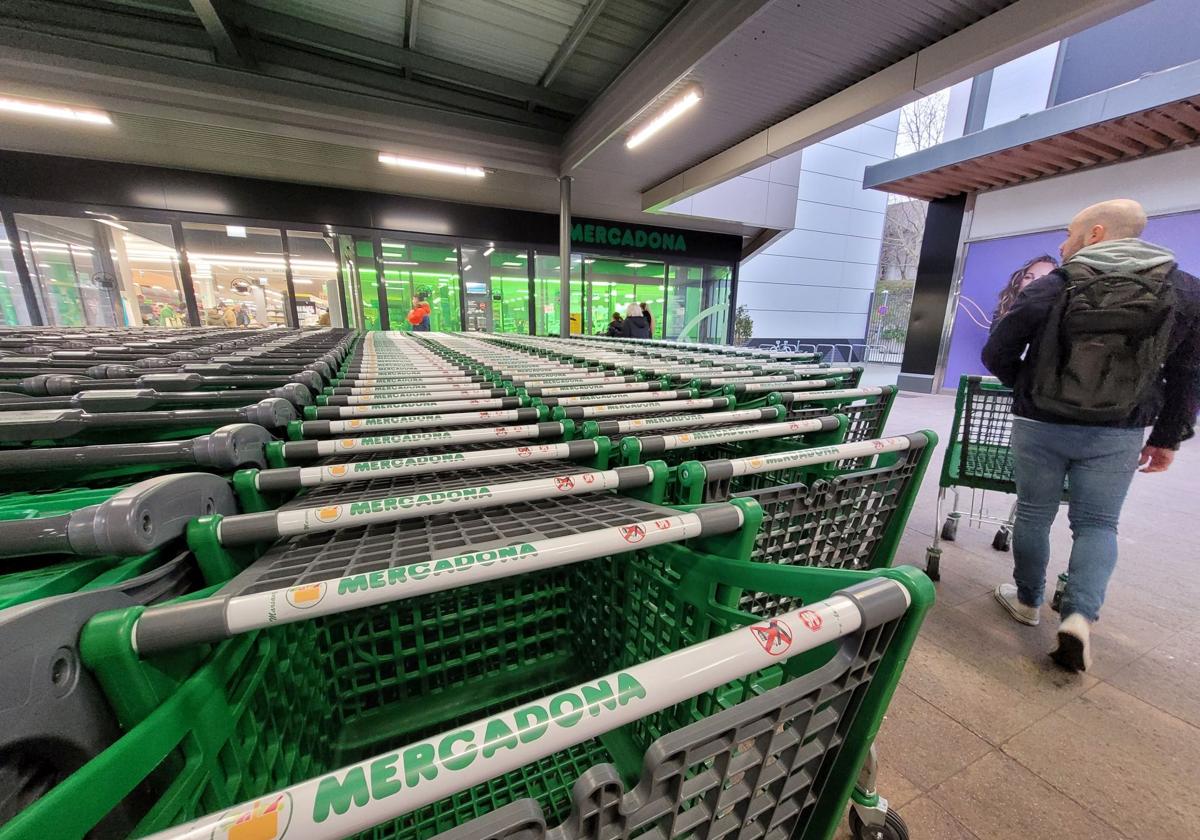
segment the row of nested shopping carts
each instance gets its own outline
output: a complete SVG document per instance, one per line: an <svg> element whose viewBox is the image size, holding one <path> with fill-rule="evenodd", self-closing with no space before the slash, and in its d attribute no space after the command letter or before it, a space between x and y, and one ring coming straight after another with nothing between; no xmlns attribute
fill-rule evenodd
<svg viewBox="0 0 1200 840"><path fill-rule="evenodd" d="M874 739L933 594L927 577L891 563L936 439L929 431L882 437L895 389L860 386L861 367L816 364L810 356L669 343L490 335L208 330L109 334L31 331L0 334L0 698L0 839L175 837L262 840L341 837L470 840L645 838L830 838L848 815L855 838L905 838L904 823L875 789Z"/></svg>

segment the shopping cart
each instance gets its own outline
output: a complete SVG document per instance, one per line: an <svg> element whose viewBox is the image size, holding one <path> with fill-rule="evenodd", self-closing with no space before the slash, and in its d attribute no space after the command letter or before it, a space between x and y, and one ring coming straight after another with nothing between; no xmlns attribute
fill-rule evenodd
<svg viewBox="0 0 1200 840"><path fill-rule="evenodd" d="M934 538L926 553L927 573L933 581L940 578L941 541L955 541L961 520L977 525L992 524L999 526L991 543L995 551L1010 551L1016 510L1015 498L1004 517L988 513L987 491L1015 495L1016 489L1013 475L1012 432L1013 392L992 378L965 375L960 378L956 399L954 419L942 466L935 515ZM960 489L971 489L970 504L967 509L960 508ZM947 489L954 495L953 506L942 520Z"/></svg>
<svg viewBox="0 0 1200 840"><path fill-rule="evenodd" d="M728 459L686 461L674 470L674 501L685 505L752 498L763 511L763 524L755 535L750 559L762 563L854 569L876 569L891 566L937 440L935 433L928 430L902 436ZM768 616L789 603L747 598L739 605L747 612ZM855 470L843 467L848 462L856 465Z"/></svg>
<svg viewBox="0 0 1200 840"><path fill-rule="evenodd" d="M745 560L743 531L757 525L758 507L746 501L683 512L609 495L561 502L529 520L536 532L520 534L516 518L485 514L505 535L476 542L469 517L416 519L403 531L412 554L395 551L397 533L361 533L332 550L322 539L301 538L290 555L266 555L219 591L161 607L117 610L94 618L83 633L83 657L110 696L128 734L17 816L4 830L5 840L70 839L130 824L135 837L201 820L196 836L341 838L370 828L374 838L519 837L509 805L563 827L563 837L628 836L778 836L826 840L839 824L933 592L913 569L875 574L766 566ZM746 589L795 598L801 607L767 622L734 607ZM888 806L873 790L855 796L857 821L882 823Z"/></svg>

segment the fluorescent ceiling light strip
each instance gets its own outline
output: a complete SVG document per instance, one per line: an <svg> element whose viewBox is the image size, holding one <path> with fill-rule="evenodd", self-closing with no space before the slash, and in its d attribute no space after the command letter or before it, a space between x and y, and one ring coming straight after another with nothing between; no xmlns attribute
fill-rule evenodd
<svg viewBox="0 0 1200 840"><path fill-rule="evenodd" d="M378 157L379 162L388 165L439 173L462 176L481 178L485 176L485 170L480 167L430 161L393 155L381 152Z"/></svg>
<svg viewBox="0 0 1200 840"><path fill-rule="evenodd" d="M626 141L626 147L630 149L636 148L673 121L700 102L701 96L699 88L692 88L647 123L633 133Z"/></svg>
<svg viewBox="0 0 1200 840"><path fill-rule="evenodd" d="M83 122L98 125L113 125L109 115L102 111L78 108L44 102L0 96L0 110L53 119Z"/></svg>

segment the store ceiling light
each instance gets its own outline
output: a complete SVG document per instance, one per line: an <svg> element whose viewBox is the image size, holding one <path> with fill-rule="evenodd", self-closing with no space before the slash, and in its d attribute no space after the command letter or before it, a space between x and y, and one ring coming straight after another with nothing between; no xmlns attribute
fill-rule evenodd
<svg viewBox="0 0 1200 840"><path fill-rule="evenodd" d="M510 267L522 267L522 264L519 262L503 262L501 266Z"/></svg>
<svg viewBox="0 0 1200 840"><path fill-rule="evenodd" d="M384 153L380 153L378 157L379 162L386 165L452 175L479 178L485 177L486 172L482 167L454 164L411 158Z"/></svg>
<svg viewBox="0 0 1200 840"><path fill-rule="evenodd" d="M648 264L641 262L631 262L623 264L626 267L635 269L644 267Z"/></svg>
<svg viewBox="0 0 1200 840"><path fill-rule="evenodd" d="M633 149L641 145L647 140L700 102L702 97L699 88L692 87L687 90L653 118L631 134L626 142L626 148Z"/></svg>
<svg viewBox="0 0 1200 840"><path fill-rule="evenodd" d="M484 251L483 256L486 257L490 256L496 249L493 247L489 247Z"/></svg>
<svg viewBox="0 0 1200 840"><path fill-rule="evenodd" d="M383 260L384 265L392 265L415 266L419 265L420 263L416 261L398 260Z"/></svg>
<svg viewBox="0 0 1200 840"><path fill-rule="evenodd" d="M247 238L246 226L226 225L226 233L229 238Z"/></svg>
<svg viewBox="0 0 1200 840"><path fill-rule="evenodd" d="M128 231L129 228L117 222L102 218L95 218L94 221L123 231Z"/></svg>
<svg viewBox="0 0 1200 840"><path fill-rule="evenodd" d="M0 111L4 111L52 119L81 122L97 125L112 125L112 120L106 112L90 109L73 107L32 100L0 96Z"/></svg>
<svg viewBox="0 0 1200 840"><path fill-rule="evenodd" d="M452 256L444 258L445 263L446 262L457 262L457 257Z"/></svg>

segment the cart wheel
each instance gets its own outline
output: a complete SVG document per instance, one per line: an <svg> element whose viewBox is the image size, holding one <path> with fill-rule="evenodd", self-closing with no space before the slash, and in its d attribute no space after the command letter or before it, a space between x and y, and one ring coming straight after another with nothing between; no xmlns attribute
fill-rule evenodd
<svg viewBox="0 0 1200 840"><path fill-rule="evenodd" d="M1001 528L996 534L991 545L996 551L1007 552L1011 549L1012 535L1010 531L1005 528Z"/></svg>
<svg viewBox="0 0 1200 840"><path fill-rule="evenodd" d="M883 825L870 827L863 824L855 809L851 808L849 816L849 821L852 837L856 840L909 840L909 834L906 824L897 812L889 808Z"/></svg>
<svg viewBox="0 0 1200 840"><path fill-rule="evenodd" d="M940 564L941 550L931 547L926 550L926 573L929 578L934 581L940 580Z"/></svg>
<svg viewBox="0 0 1200 840"><path fill-rule="evenodd" d="M951 514L946 519L942 527L940 537L942 540L951 542L955 541L959 522L959 515Z"/></svg>

